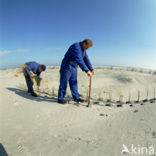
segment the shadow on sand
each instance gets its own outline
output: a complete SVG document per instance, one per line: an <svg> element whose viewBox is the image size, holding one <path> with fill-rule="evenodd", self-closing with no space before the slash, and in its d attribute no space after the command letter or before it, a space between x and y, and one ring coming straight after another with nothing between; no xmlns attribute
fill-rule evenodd
<svg viewBox="0 0 156 156"><path fill-rule="evenodd" d="M0 144L0 156L8 156L8 155L5 149L1 143Z"/></svg>
<svg viewBox="0 0 156 156"><path fill-rule="evenodd" d="M56 97L48 97L51 95L45 92L42 92L42 96L43 94L44 96L33 97L26 91L22 89L16 88L7 88L8 90L14 92L18 95L22 97L27 99L32 100L39 102L44 102L42 101L48 102L50 102L57 103L58 101L57 95ZM66 99L69 105L70 104L76 106L85 106L86 108L86 104L82 103L84 104L79 103L79 104L73 101L72 97Z"/></svg>
<svg viewBox="0 0 156 156"><path fill-rule="evenodd" d="M57 102L57 98L55 97L42 96L34 97L32 96L24 90L16 88L6 88L9 90L16 93L18 95L24 98L36 101L41 102L43 101L48 102L52 102L56 103Z"/></svg>

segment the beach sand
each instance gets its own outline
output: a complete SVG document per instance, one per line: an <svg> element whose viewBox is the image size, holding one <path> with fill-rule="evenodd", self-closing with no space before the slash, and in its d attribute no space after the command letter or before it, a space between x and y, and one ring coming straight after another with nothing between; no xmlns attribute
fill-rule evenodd
<svg viewBox="0 0 156 156"><path fill-rule="evenodd" d="M62 105L57 103L57 95L59 83L59 67L49 67L41 76L43 79L41 83L41 92L40 96L36 98L31 96L27 92L25 81L23 74L19 72L19 68L1 69L0 74L0 142L9 156L120 156L123 149L123 144L130 148L132 144L139 149L142 147L153 147L156 155L156 103L154 99L151 103L150 99L154 98L154 89L156 85L156 76L148 72L138 70L118 69L119 68L110 69L102 67L95 67L96 75L92 78L91 108L87 108L87 102L80 104L75 103L72 99L69 87L67 91L68 97L67 96L68 104ZM89 79L86 74L79 69L78 72L78 80L79 92L84 100L86 98ZM117 107L117 103L120 99L123 104L122 107ZM134 103L138 98L138 90L140 97L138 103ZM130 99L133 105L125 103ZM146 103L141 101L147 99ZM106 104L111 104L111 106L106 106ZM111 102L106 102L107 100L111 100ZM125 155L133 155L131 153ZM141 155L147 155L145 153Z"/></svg>

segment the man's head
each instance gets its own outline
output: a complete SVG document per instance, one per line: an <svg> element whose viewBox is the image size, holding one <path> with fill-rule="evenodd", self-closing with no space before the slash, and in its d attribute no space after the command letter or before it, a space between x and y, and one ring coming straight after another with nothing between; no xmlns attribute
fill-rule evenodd
<svg viewBox="0 0 156 156"><path fill-rule="evenodd" d="M93 46L92 40L90 39L86 39L82 41L82 47L84 51Z"/></svg>
<svg viewBox="0 0 156 156"><path fill-rule="evenodd" d="M46 66L41 64L38 69L39 72L45 71L46 70Z"/></svg>

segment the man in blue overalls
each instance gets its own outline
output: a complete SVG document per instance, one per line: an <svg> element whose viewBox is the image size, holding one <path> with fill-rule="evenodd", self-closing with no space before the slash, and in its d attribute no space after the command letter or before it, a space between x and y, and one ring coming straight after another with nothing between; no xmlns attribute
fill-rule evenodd
<svg viewBox="0 0 156 156"><path fill-rule="evenodd" d="M64 104L68 103L64 100L66 94L67 84L69 80L69 84L74 101L79 102L84 102L84 100L80 98L78 91L77 82L77 70L78 64L80 68L88 74L88 76L90 76L94 75L94 70L88 57L86 50L92 46L92 40L88 39L86 39L81 42L77 43L71 45L65 55L62 61L60 71L60 84L58 94L58 103Z"/></svg>
<svg viewBox="0 0 156 156"><path fill-rule="evenodd" d="M33 89L33 85L32 78L38 78L38 80L39 80L37 84L38 88L38 92L40 92L40 87L39 89L40 83L40 76L41 72L46 70L46 66L38 63L36 62L27 62L26 64L25 62L24 72L23 70L25 78L28 89L28 93L31 93L31 96L37 97L37 95L34 91Z"/></svg>

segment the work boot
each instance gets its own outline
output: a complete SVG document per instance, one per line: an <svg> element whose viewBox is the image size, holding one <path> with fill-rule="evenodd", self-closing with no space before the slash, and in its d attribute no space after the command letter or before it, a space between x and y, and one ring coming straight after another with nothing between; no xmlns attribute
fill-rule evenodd
<svg viewBox="0 0 156 156"><path fill-rule="evenodd" d="M34 91L33 93L32 91L31 96L38 97L38 96Z"/></svg>
<svg viewBox="0 0 156 156"><path fill-rule="evenodd" d="M78 100L74 100L78 103L84 103L86 101L80 98Z"/></svg>
<svg viewBox="0 0 156 156"><path fill-rule="evenodd" d="M63 104L67 104L67 101L63 100L58 100L58 103Z"/></svg>

